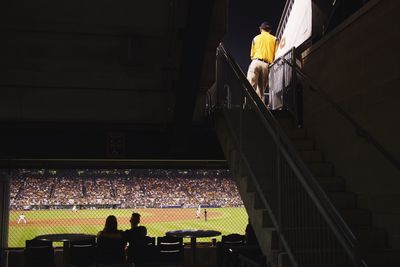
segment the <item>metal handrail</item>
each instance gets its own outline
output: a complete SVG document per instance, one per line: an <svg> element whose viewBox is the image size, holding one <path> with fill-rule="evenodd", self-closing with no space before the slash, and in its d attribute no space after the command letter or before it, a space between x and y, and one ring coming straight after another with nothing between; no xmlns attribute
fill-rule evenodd
<svg viewBox="0 0 400 267"><path fill-rule="evenodd" d="M272 115L267 109L251 86L238 65L228 51L227 51L221 43L217 51L221 51L227 62L231 67L236 77L242 85L243 92L254 102L257 112L262 120L262 123L271 135L274 141L298 178L300 182L339 241L348 255L352 260L356 266L366 266L365 262L361 259L359 251L359 245L354 235L350 229L336 209L332 204L310 171L301 160L296 150L291 143L288 138ZM252 174L251 176L264 205L268 206L267 201L262 193L260 186ZM289 247L284 240L283 244L288 253L290 258L294 257L291 255ZM276 227L281 240L284 239L280 233L278 224L272 219Z"/></svg>
<svg viewBox="0 0 400 267"><path fill-rule="evenodd" d="M283 12L278 25L276 33L276 37L277 35L278 39L280 39L282 34L283 34L284 27L283 24L285 19L287 19L287 14L289 7L290 3L294 1L292 0L286 0L286 1Z"/></svg>
<svg viewBox="0 0 400 267"><path fill-rule="evenodd" d="M307 75L296 65L288 61L284 58L281 59L296 71L300 76L304 78L307 83L309 84L308 88L319 96L324 100L330 104L340 115L353 125L355 129L356 134L360 137L364 138L376 148L396 169L400 171L400 163L384 146L379 143L375 137L374 137L364 128L349 114L324 91L317 86L308 75Z"/></svg>

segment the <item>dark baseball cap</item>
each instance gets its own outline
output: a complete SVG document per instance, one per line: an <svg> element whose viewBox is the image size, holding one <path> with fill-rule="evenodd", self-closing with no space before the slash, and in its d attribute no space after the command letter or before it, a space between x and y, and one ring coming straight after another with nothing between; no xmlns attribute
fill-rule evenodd
<svg viewBox="0 0 400 267"><path fill-rule="evenodd" d="M261 23L260 28L264 30L268 30L267 31L271 30L271 25L267 22L265 21Z"/></svg>

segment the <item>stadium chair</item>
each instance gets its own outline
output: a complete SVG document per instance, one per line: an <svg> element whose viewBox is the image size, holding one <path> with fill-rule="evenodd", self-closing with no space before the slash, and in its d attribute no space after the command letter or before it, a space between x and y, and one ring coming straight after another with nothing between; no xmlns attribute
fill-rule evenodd
<svg viewBox="0 0 400 267"><path fill-rule="evenodd" d="M44 241L38 240L32 239L34 240L26 240L25 244L24 255L24 267L55 267L54 256L54 249L51 241Z"/></svg>
<svg viewBox="0 0 400 267"><path fill-rule="evenodd" d="M228 267L232 267L237 266L238 260L238 250L239 250L245 246L245 242L246 238L245 235L242 235L234 233L235 234L223 235L221 239L221 240L222 241L217 244L217 258L218 266Z"/></svg>
<svg viewBox="0 0 400 267"><path fill-rule="evenodd" d="M127 258L128 266L132 266L132 262L133 263L135 267L142 267L154 266L156 262L156 255L157 257L155 242L155 237L153 237L145 236L143 240L139 240L134 243L133 245L129 245L128 250L128 256Z"/></svg>
<svg viewBox="0 0 400 267"><path fill-rule="evenodd" d="M69 251L69 264L72 266L95 266L96 260L95 262L96 254L96 243L94 237L93 239L89 239L76 241L72 241L70 242Z"/></svg>
<svg viewBox="0 0 400 267"><path fill-rule="evenodd" d="M183 238L179 237L167 236L157 237L158 259L158 266L183 266L184 262L184 251Z"/></svg>
<svg viewBox="0 0 400 267"><path fill-rule="evenodd" d="M97 239L97 247L96 258L97 266L101 267L104 266L125 266L125 242L122 238L108 237L102 236Z"/></svg>
<svg viewBox="0 0 400 267"><path fill-rule="evenodd" d="M230 246L232 247L237 246L241 246L245 244L246 237L244 236L246 235L242 235L234 233L235 234L223 235L221 239L221 244L224 246Z"/></svg>

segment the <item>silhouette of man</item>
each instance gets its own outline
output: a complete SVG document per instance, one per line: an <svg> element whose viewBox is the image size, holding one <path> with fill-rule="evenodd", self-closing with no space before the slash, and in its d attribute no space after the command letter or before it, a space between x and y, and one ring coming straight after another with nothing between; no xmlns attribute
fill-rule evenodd
<svg viewBox="0 0 400 267"><path fill-rule="evenodd" d="M140 214L135 212L133 212L130 221L131 225L131 229L125 231L124 233L124 237L125 241L129 244L128 249L128 262L133 262L138 258L140 258L141 254L140 256L141 251L134 248L138 248L142 246L144 241L147 234L147 230L145 226L139 226L140 220Z"/></svg>
<svg viewBox="0 0 400 267"><path fill-rule="evenodd" d="M246 242L247 245L254 246L257 248L259 248L259 243L257 239L256 235L249 220L245 230Z"/></svg>
<svg viewBox="0 0 400 267"><path fill-rule="evenodd" d="M127 242L131 245L134 244L135 240L139 240L144 238L143 237L147 235L147 228L144 226L139 226L140 220L140 214L135 212L133 212L130 221L131 225L131 229L125 231L124 233L124 237Z"/></svg>

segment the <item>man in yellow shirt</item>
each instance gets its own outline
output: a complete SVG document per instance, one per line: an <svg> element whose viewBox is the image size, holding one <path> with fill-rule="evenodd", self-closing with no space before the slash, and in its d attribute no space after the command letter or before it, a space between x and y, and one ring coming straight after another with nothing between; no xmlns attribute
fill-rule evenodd
<svg viewBox="0 0 400 267"><path fill-rule="evenodd" d="M275 54L277 42L275 37L271 33L271 27L268 22L263 22L260 26L260 34L254 37L252 43L251 50L251 54L250 54L252 61L248 69L247 78L250 83L253 87L263 102L264 102L264 93L266 88L268 84L268 78L269 64L273 62Z"/></svg>

